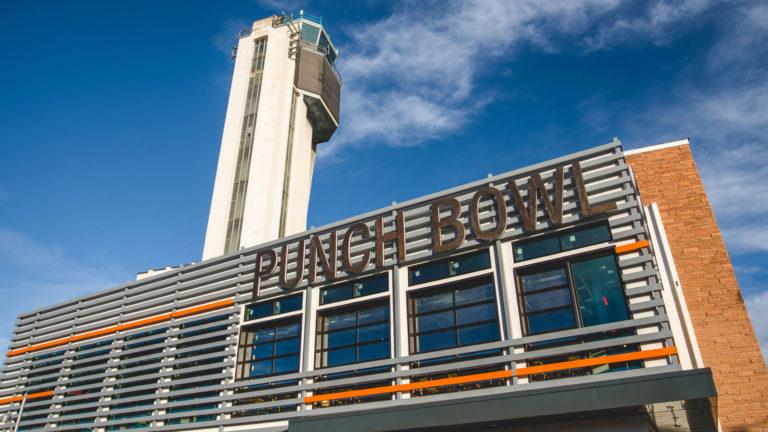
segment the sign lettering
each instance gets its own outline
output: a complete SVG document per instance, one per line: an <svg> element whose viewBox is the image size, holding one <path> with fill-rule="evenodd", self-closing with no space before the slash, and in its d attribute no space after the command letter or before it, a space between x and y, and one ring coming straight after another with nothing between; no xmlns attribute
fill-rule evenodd
<svg viewBox="0 0 768 432"><path fill-rule="evenodd" d="M324 247L322 238L317 233L301 239L289 248L288 244L283 244L279 254L273 249L258 250L255 259L254 298L258 297L263 279L273 277L276 270L279 278L279 287L290 290L295 289L305 280L305 261L308 257L308 284L315 285L321 270L325 282L338 279L337 258L341 259L341 268L348 274L358 274L368 270L374 253L376 269L384 269L387 257L385 253L386 245L395 245L395 263L401 263L407 260L405 215L403 209L397 209L391 223L385 224L383 215L376 217L374 224L374 234L366 223L358 222L351 224L344 233L341 244L341 255L337 257L337 234L335 230L330 231L326 237L328 248ZM457 249L464 243L470 231L478 241L491 242L502 237L508 228L508 220L516 216L527 233L537 232L539 201L543 204L543 213L553 226L560 226L563 222L564 190L564 166L555 168L552 178L552 194L547 188L540 174L535 172L529 176L527 184L527 204L515 180L511 179L501 188L489 186L479 188L469 201L468 216L471 231L463 225L461 204L456 197L441 197L429 204L431 243L432 253L438 254ZM617 206L611 201L592 206L589 202L580 163L576 162L570 167L582 217L588 217L614 210ZM490 199L495 227L481 227L481 201ZM353 239L358 239L363 244L374 244L353 256ZM290 265L293 265L293 278L288 277ZM296 253L296 258L288 259L292 252ZM505 194L510 196L512 200L505 199Z"/></svg>

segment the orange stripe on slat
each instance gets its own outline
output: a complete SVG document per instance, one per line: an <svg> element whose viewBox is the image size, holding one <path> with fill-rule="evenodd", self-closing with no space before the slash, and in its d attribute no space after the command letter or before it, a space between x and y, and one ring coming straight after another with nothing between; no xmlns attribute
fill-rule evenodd
<svg viewBox="0 0 768 432"><path fill-rule="evenodd" d="M512 377L512 371L508 370L499 371L469 375L418 382L414 383L377 387L333 393L309 396L304 399L304 403L311 403L315 402L365 396L426 388L460 384L495 379Z"/></svg>
<svg viewBox="0 0 768 432"><path fill-rule="evenodd" d="M19 401L23 399L23 396L16 396L12 397L8 397L1 399L0 400L0 405L8 404L10 403Z"/></svg>
<svg viewBox="0 0 768 432"><path fill-rule="evenodd" d="M100 329L94 330L79 334L71 336L69 341L73 342L93 338L104 335L114 333L118 330L118 326L116 325Z"/></svg>
<svg viewBox="0 0 768 432"><path fill-rule="evenodd" d="M70 338L67 337L65 338L57 339L39 344L37 344L41 347L37 349L40 350L61 345L68 343ZM26 348L21 348L9 351L7 355L10 357L22 354L29 352L31 347L24 347Z"/></svg>
<svg viewBox="0 0 768 432"><path fill-rule="evenodd" d="M53 395L55 391L47 391L35 393L28 394L26 399L34 399ZM11 397L0 399L0 405L6 404L23 400L23 396L14 396Z"/></svg>
<svg viewBox="0 0 768 432"><path fill-rule="evenodd" d="M541 373L584 367L595 366L628 361L658 358L676 354L677 349L673 346L665 348L612 355L571 361L554 363L545 365L520 368L516 370L516 376L524 376Z"/></svg>
<svg viewBox="0 0 768 432"><path fill-rule="evenodd" d="M50 396L53 396L54 392L53 390L49 390L51 391L47 391L29 394L27 397L28 399L32 399Z"/></svg>
<svg viewBox="0 0 768 432"><path fill-rule="evenodd" d="M171 313L167 313L153 317L152 317L130 322L119 325L119 330L127 330L169 320L172 316Z"/></svg>
<svg viewBox="0 0 768 432"><path fill-rule="evenodd" d="M227 306L234 304L233 299L225 299L211 303L187 308L172 312L141 319L117 325L110 326L100 329L89 331L68 337L45 342L27 347L12 350L7 353L8 357L18 356L25 353L37 351L53 347L64 345L70 342L74 342L88 339L125 330L141 327L169 320L175 317L181 317L193 315Z"/></svg>
<svg viewBox="0 0 768 432"><path fill-rule="evenodd" d="M176 311L172 313L172 317L181 317L204 312L210 310L220 308L226 306L232 305L234 303L232 299L227 299L207 304L193 307Z"/></svg>
<svg viewBox="0 0 768 432"><path fill-rule="evenodd" d="M615 251L616 254L621 254L637 250L642 248L649 247L649 241L645 240L640 241L628 244L616 246Z"/></svg>
<svg viewBox="0 0 768 432"><path fill-rule="evenodd" d="M382 394L426 388L451 385L517 376L525 376L540 373L621 362L646 359L659 358L676 354L677 350L674 346L666 348L613 355L573 361L553 363L546 365L529 367L517 369L513 375L512 371L506 370L419 382L415 383L386 386L309 396L304 398L304 403L309 403Z"/></svg>

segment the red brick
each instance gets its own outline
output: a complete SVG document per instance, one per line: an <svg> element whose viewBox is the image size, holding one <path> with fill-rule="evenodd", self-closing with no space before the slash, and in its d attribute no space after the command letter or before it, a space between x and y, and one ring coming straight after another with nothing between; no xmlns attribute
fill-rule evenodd
<svg viewBox="0 0 768 432"><path fill-rule="evenodd" d="M689 145L674 147L633 154L625 157L634 173L642 202L647 205L654 202L658 205L667 234L705 366L711 367L718 392L717 407L721 424L724 431L768 431L768 372L746 309L732 265L713 212L705 193Z"/></svg>

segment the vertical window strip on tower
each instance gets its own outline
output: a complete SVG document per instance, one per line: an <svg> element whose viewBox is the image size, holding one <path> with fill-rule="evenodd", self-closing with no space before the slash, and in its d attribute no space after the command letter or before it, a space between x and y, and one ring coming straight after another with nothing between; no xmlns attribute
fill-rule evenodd
<svg viewBox="0 0 768 432"><path fill-rule="evenodd" d="M239 249L244 209L244 203L246 195L257 115L267 42L267 38L261 38L255 41L254 54L252 62L245 107L243 117L242 126L232 191L225 243L225 253L229 253Z"/></svg>

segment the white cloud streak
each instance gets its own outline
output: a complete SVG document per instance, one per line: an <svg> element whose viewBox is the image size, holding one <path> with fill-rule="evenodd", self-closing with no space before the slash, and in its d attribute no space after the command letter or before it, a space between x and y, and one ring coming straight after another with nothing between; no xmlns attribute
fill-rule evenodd
<svg viewBox="0 0 768 432"><path fill-rule="evenodd" d="M221 30L214 34L211 38L211 42L216 49L227 55L231 55L233 49L237 46L238 40L238 36L242 30L250 28L250 25L245 20L239 19L231 19L225 21L222 25Z"/></svg>
<svg viewBox="0 0 768 432"><path fill-rule="evenodd" d="M746 298L745 302L750 315L755 332L762 349L763 358L768 364L768 290L761 293L747 298Z"/></svg>
<svg viewBox="0 0 768 432"><path fill-rule="evenodd" d="M709 1L660 1L648 6L641 2L621 2L617 0L581 0L555 2L488 0L405 3L386 19L371 23L365 23L349 29L351 43L343 47L339 64L345 84L342 126L330 143L321 148L321 156L330 156L349 146L383 145L400 146L415 145L452 134L469 123L477 112L494 98L493 92L477 84L496 73L492 67L500 60L510 61L520 49L533 49L545 52L557 52L564 49L592 50L606 48L625 41L629 36L647 38L660 42L676 33L711 6Z"/></svg>
<svg viewBox="0 0 768 432"><path fill-rule="evenodd" d="M20 232L0 226L0 274L3 274L3 281L0 287L0 297L4 298L0 306L0 315L7 317L14 317L38 307L54 304L117 285L125 271L112 267L88 263L83 259L70 257L62 248L45 245L34 240ZM13 320L9 319L0 322L0 352L5 352L13 329Z"/></svg>
<svg viewBox="0 0 768 432"><path fill-rule="evenodd" d="M515 55L524 49L554 54L563 51L588 52L613 49L638 43L669 44L678 36L708 23L715 31L705 61L670 77L671 87L647 101L604 104L602 109L589 109L597 104L586 102L585 124L599 130L611 124L610 134L620 133L626 144L645 145L671 138L693 137L696 159L731 252L738 254L768 253L768 147L764 138L768 132L768 79L762 59L768 58L768 4L750 1L727 3L704 0L621 2L617 0L585 0L557 2L480 0L404 4L383 20L350 28L351 43L343 47L339 65L345 82L342 126L330 144L321 147L321 157L337 156L349 147L375 145L410 146L448 136L466 127L483 107L497 96L484 82L499 72L494 67L502 61L514 70ZM748 302L764 347L768 345L764 320L768 295L762 294Z"/></svg>

